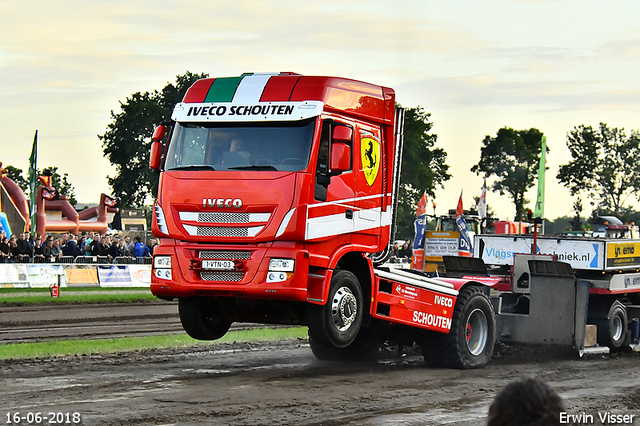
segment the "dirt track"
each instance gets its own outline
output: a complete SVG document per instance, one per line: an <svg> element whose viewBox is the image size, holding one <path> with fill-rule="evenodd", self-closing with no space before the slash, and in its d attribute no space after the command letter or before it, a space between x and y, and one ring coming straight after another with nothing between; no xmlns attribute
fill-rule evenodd
<svg viewBox="0 0 640 426"><path fill-rule="evenodd" d="M488 407L497 390L512 380L525 376L540 377L555 387L565 400L569 414L590 413L597 419L598 411L637 415L634 424L640 424L640 357L637 353L594 357L587 359L554 358L543 360L545 353L535 350L508 351L481 370L464 371L426 368L421 357L411 353L405 357L391 351L376 362L343 364L317 361L313 357L306 341L266 344L222 344L194 349L149 351L103 356L68 357L51 360L0 362L0 402L2 423L6 422L6 412L79 412L85 425L358 425L483 425Z"/></svg>

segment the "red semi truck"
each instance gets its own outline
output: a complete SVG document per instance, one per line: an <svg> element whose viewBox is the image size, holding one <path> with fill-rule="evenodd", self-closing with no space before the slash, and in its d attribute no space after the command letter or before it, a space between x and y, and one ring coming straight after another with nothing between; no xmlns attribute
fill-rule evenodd
<svg viewBox="0 0 640 426"><path fill-rule="evenodd" d="M152 229L159 242L154 252L151 292L161 299L178 299L180 320L186 332L195 339L214 340L223 336L234 322L308 325L310 347L318 359L359 359L376 350L382 341L421 345L426 363L457 368L480 368L489 361L497 335L582 348L585 314L578 308L586 297L584 289L561 263L549 258L524 257L516 269L527 274L527 287L510 293L509 304L531 294L531 312L509 310L495 325L502 308L500 296L489 298L489 290L496 285L509 286L514 274L491 275L481 259L444 258L449 278L431 278L422 272L395 269L387 262L394 233L402 151L403 110L395 106L395 92L390 88L344 78L280 73L201 79L194 83L174 109L171 122L155 129L149 164L161 173ZM567 303L573 313L558 320L554 315L567 308L559 303ZM554 295L564 287L563 297L553 297L546 286L552 284Z"/></svg>
<svg viewBox="0 0 640 426"><path fill-rule="evenodd" d="M197 339L218 339L227 332L232 322L246 322L308 325L312 353L323 359L359 357L376 348L375 344L393 335L404 343L430 341L422 347L429 358L438 349L434 362L461 368L478 367L488 363L495 339L495 323L486 285L479 281L430 279L419 274L384 268L393 236L402 151L403 110L396 109L393 89L344 78L278 73L202 79L193 84L173 111L171 124L158 126L154 134L150 162L153 169L160 170L159 190L152 227L161 244L155 249L151 289L155 296L166 299L178 298L180 318L186 333Z"/></svg>

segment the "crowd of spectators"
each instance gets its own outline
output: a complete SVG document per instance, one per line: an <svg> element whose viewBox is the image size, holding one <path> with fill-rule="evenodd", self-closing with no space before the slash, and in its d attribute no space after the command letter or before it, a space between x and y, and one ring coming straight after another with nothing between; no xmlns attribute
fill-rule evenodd
<svg viewBox="0 0 640 426"><path fill-rule="evenodd" d="M26 232L8 237L2 231L0 239L0 263L110 263L114 262L127 263L131 260L150 260L154 249L157 245L157 240L153 238L149 239L149 244L144 244L140 236L135 236L133 242L129 235L122 237L118 234L106 235L102 236L98 233L90 232L77 235L66 233L59 237L48 234L42 235L38 234L32 235Z"/></svg>

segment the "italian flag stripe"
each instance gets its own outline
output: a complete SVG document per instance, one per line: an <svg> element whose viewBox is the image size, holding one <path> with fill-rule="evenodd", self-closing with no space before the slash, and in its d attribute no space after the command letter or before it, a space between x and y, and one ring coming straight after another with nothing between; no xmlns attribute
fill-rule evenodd
<svg viewBox="0 0 640 426"><path fill-rule="evenodd" d="M203 103L214 79L202 79L195 82L187 92L182 102L189 103Z"/></svg>
<svg viewBox="0 0 640 426"><path fill-rule="evenodd" d="M187 103L213 103L220 102L247 103L289 101L292 91L300 76L269 74L245 74L238 77L227 77L199 80L189 90L183 101Z"/></svg>
<svg viewBox="0 0 640 426"><path fill-rule="evenodd" d="M269 74L260 74L246 77L240 82L233 99L233 103L255 103L259 101L265 87L273 75Z"/></svg>
<svg viewBox="0 0 640 426"><path fill-rule="evenodd" d="M204 102L208 103L221 102L231 102L236 92L238 86L244 76L232 77L216 78L211 85Z"/></svg>
<svg viewBox="0 0 640 426"><path fill-rule="evenodd" d="M299 75L283 75L272 78L264 89L260 101L263 102L268 102L289 101L294 88L300 77Z"/></svg>

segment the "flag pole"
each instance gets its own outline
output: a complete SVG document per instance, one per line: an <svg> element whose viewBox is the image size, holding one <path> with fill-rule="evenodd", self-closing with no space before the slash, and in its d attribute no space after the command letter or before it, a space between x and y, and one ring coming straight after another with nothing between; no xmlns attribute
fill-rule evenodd
<svg viewBox="0 0 640 426"><path fill-rule="evenodd" d="M38 132L36 129L34 136L31 155L29 161L29 173L28 173L30 189L30 233L35 235L36 223L36 212L37 196L36 192L37 170L37 140Z"/></svg>

